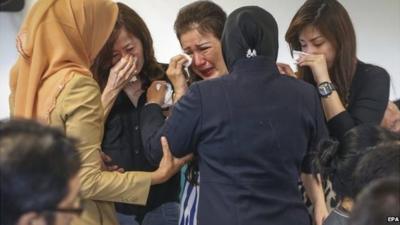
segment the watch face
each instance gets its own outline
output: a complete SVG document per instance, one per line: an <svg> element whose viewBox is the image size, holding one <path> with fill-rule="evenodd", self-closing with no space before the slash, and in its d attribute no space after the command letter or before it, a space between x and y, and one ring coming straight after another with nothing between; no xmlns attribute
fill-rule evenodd
<svg viewBox="0 0 400 225"><path fill-rule="evenodd" d="M325 97L329 96L332 92L334 90L335 90L334 86L330 83L323 83L318 86L318 89L320 96Z"/></svg>
<svg viewBox="0 0 400 225"><path fill-rule="evenodd" d="M319 92L322 96L326 96L330 91L329 87L325 85L323 85L319 87Z"/></svg>

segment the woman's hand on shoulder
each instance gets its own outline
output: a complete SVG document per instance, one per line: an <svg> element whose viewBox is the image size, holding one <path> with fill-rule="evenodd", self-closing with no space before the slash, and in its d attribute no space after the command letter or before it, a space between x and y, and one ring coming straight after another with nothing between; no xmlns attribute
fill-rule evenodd
<svg viewBox="0 0 400 225"><path fill-rule="evenodd" d="M296 74L295 73L290 66L291 65L289 65L285 63L281 63L277 62L276 64L278 69L280 73L280 74L285 75L287 75L297 78Z"/></svg>

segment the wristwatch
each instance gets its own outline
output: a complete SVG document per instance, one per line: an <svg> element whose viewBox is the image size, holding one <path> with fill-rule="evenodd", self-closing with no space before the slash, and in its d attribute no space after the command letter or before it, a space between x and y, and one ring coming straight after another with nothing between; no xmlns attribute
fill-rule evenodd
<svg viewBox="0 0 400 225"><path fill-rule="evenodd" d="M320 96L324 98L325 98L332 94L333 91L337 89L336 88L333 83L329 82L322 82L322 83L318 85L318 91Z"/></svg>

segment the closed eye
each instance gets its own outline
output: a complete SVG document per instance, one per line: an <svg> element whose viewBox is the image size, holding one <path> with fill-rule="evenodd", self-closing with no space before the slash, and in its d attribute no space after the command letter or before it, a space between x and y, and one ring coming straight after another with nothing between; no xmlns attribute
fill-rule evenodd
<svg viewBox="0 0 400 225"><path fill-rule="evenodd" d="M112 57L112 59L113 61L118 59L120 56L119 54L114 54Z"/></svg>
<svg viewBox="0 0 400 225"><path fill-rule="evenodd" d="M199 48L201 51L204 51L210 48L210 46L203 46Z"/></svg>
<svg viewBox="0 0 400 225"><path fill-rule="evenodd" d="M307 45L305 41L301 40L299 40L300 47L303 48L307 47Z"/></svg>
<svg viewBox="0 0 400 225"><path fill-rule="evenodd" d="M184 51L184 53L190 56L191 58L193 54L191 51L190 51Z"/></svg>

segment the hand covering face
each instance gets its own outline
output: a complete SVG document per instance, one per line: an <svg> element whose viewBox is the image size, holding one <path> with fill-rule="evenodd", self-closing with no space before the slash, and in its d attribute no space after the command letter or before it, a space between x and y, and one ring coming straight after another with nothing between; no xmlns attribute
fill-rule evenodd
<svg viewBox="0 0 400 225"><path fill-rule="evenodd" d="M11 71L10 84L11 91L10 100L10 110L13 117L35 118L43 122L48 122L48 117L54 106L58 95L67 83L76 73L91 76L90 67L94 59L106 41L114 26L118 12L116 4L108 0L39 0L34 5L25 19L17 38L17 46L20 56ZM52 79L51 88L44 90L40 87L50 76L61 72L65 74L58 79ZM47 97L43 101L37 102L38 89Z"/></svg>
<svg viewBox="0 0 400 225"><path fill-rule="evenodd" d="M255 6L246 6L237 9L230 14L227 19L222 36L222 46L224 58L229 71L231 71L233 66L238 59L244 58L248 58L261 55L266 56L276 61L278 53L278 29L277 24L273 16L262 8Z"/></svg>

